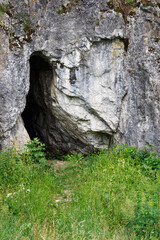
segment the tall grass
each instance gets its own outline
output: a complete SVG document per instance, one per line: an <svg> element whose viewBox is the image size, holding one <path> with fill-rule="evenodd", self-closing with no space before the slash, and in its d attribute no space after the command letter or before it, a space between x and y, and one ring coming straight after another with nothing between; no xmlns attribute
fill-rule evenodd
<svg viewBox="0 0 160 240"><path fill-rule="evenodd" d="M156 153L148 150L143 150L139 151L134 147L121 146L108 150L103 149L97 154L93 154L85 156L77 153L73 155L66 156L64 161L57 168L57 160L48 164L43 151L44 147L37 139L28 144L26 151L22 154L14 150L4 151L0 154L0 179L1 183L0 196L0 239L44 239L67 240L72 239L76 240L81 239L91 240L116 239L150 239L154 240L159 239L160 235L160 160Z"/></svg>

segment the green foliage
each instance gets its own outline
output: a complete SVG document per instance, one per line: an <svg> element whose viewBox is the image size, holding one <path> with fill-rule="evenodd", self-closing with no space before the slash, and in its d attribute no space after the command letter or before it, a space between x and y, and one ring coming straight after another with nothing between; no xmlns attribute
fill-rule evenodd
<svg viewBox="0 0 160 240"><path fill-rule="evenodd" d="M1 183L0 196L0 239L46 239L51 240L72 239L76 240L81 239L94 239L98 240L107 239L158 240L160 237L160 195L159 191L160 187L160 160L155 151L149 149L137 150L136 147L129 147L125 145L114 147L110 150L103 149L97 154L91 154L84 156L79 153L68 155L64 158L66 161L59 161L58 169L54 160L50 167L43 167L43 159L45 162L44 146L37 138L25 145L27 146L23 154L14 150L6 150L0 153L0 179Z"/></svg>
<svg viewBox="0 0 160 240"><path fill-rule="evenodd" d="M118 7L116 7L115 6L114 11L120 13L121 11L122 10Z"/></svg>
<svg viewBox="0 0 160 240"><path fill-rule="evenodd" d="M83 158L83 154L79 153L76 152L76 153L69 155L68 154L65 158L65 160L73 162L71 161L75 162L73 161L80 162L85 158Z"/></svg>
<svg viewBox="0 0 160 240"><path fill-rule="evenodd" d="M22 19L21 19L23 23L23 30L26 32L30 31L31 27L31 26L30 22L28 18L24 16L22 16Z"/></svg>
<svg viewBox="0 0 160 240"><path fill-rule="evenodd" d="M154 6L155 5L152 1L148 0L142 0L141 3L142 3L144 7L150 6ZM158 4L158 1L157 2Z"/></svg>
<svg viewBox="0 0 160 240"><path fill-rule="evenodd" d="M24 149L23 153L13 148L14 149L7 149L3 150L0 154L0 175L1 189L3 189L7 187L15 186L16 187L21 183L27 181L29 175L29 171L33 168L44 168L47 166L47 162L45 156L44 150L45 150L44 144L43 144L38 140L40 139L35 138L35 139L31 141L26 144L26 148Z"/></svg>
<svg viewBox="0 0 160 240"><path fill-rule="evenodd" d="M135 214L134 218L130 221L129 225L135 230L137 237L137 239L141 239L142 236L144 236L148 238L149 239L153 236L157 237L158 239L160 233L158 229L159 220L160 214L158 200L160 197L160 195L157 191L157 196L156 196L152 193L144 198L141 193L138 193L137 196L136 201L137 201L134 212Z"/></svg>
<svg viewBox="0 0 160 240"><path fill-rule="evenodd" d="M60 14L66 13L65 12L64 8L59 8L61 9L58 9L57 13Z"/></svg>
<svg viewBox="0 0 160 240"><path fill-rule="evenodd" d="M95 26L99 26L100 25L100 21L98 20L95 25Z"/></svg>
<svg viewBox="0 0 160 240"><path fill-rule="evenodd" d="M1 185L0 187L2 190L6 188L14 185L16 186L19 184L20 184L24 177L25 173L25 167L23 163L20 158L19 152L14 149L6 149L0 153L0 181Z"/></svg>
<svg viewBox="0 0 160 240"><path fill-rule="evenodd" d="M9 5L8 6L8 2L7 4L0 4L0 14L3 14L7 9Z"/></svg>
<svg viewBox="0 0 160 240"><path fill-rule="evenodd" d="M46 159L44 151L45 149L45 144L41 143L39 139L38 138L34 138L34 139L26 144L26 148L27 147L24 151L22 155L21 154L23 161L24 161L28 164L30 165L32 164L36 164L38 163L40 167L44 167L46 164Z"/></svg>
<svg viewBox="0 0 160 240"><path fill-rule="evenodd" d="M136 6L137 1L135 0L127 0L127 3L132 6Z"/></svg>

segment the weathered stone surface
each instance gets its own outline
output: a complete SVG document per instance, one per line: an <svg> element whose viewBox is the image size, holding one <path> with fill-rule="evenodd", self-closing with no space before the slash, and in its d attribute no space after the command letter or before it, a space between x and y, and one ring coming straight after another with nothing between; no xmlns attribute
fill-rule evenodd
<svg viewBox="0 0 160 240"><path fill-rule="evenodd" d="M12 146L14 146L18 148L23 149L25 143L26 144L30 139L30 138L27 131L26 130L24 126L24 123L20 115L15 125L12 129L9 136L10 136L9 139L9 144Z"/></svg>
<svg viewBox="0 0 160 240"><path fill-rule="evenodd" d="M5 146L14 142L22 147L29 138L28 133L31 138L38 136L46 145L49 151L69 152L80 151L84 153L112 144L111 142L133 144L139 147L147 144L159 147L160 141L160 87L159 70L160 58L159 37L160 11L158 5L145 7L141 5L134 9L134 15L129 15L124 19L121 13L117 13L108 7L107 0L79 0L75 5L69 1L53 1L27 0L23 1L11 0L4 13L0 14L0 41L1 45L0 52L0 145Z"/></svg>

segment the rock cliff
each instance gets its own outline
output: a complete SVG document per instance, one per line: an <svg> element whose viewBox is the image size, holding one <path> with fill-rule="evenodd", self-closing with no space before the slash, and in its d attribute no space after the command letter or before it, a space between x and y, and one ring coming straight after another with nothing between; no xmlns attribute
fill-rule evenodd
<svg viewBox="0 0 160 240"><path fill-rule="evenodd" d="M117 6L113 0L61 0L57 1L49 0L12 0L0 2L0 41L1 45L0 52L0 141L1 147L14 144L22 147L29 138L39 137L44 142L51 153L56 151L64 153L77 151L88 152L104 147L109 146L113 143L125 143L138 146L149 145L160 147L160 80L159 76L160 68L160 47L159 43L160 35L160 12L158 0L150 2L149 0L141 1L129 1L137 3L129 5L128 1L123 1Z"/></svg>

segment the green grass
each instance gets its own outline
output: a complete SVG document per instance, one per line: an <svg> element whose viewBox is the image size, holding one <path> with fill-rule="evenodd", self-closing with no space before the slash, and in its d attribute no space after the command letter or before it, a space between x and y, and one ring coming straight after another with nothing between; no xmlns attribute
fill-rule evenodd
<svg viewBox="0 0 160 240"><path fill-rule="evenodd" d="M68 155L63 163L54 161L49 164L45 164L43 150L44 146L37 141L28 144L29 151L21 154L16 151L5 151L0 154L0 179L1 183L0 194L0 239L5 240L25 239L66 240L74 239L87 240L120 239L125 240L148 239L155 240L160 238L160 170L160 159L155 152L144 150L138 151L135 147L119 146L109 151L104 149L98 154L87 155L85 158L80 154Z"/></svg>
<svg viewBox="0 0 160 240"><path fill-rule="evenodd" d="M0 14L2 14L6 11L8 7L8 3L6 4L2 4L1 2L0 7Z"/></svg>

